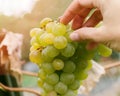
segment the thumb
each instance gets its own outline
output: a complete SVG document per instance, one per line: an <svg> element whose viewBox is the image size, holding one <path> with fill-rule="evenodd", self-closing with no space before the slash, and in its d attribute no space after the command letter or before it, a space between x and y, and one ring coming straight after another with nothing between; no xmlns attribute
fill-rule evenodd
<svg viewBox="0 0 120 96"><path fill-rule="evenodd" d="M70 37L73 41L77 41L88 40L96 42L104 42L106 40L106 36L107 36L106 32L105 32L103 27L96 28L90 27L85 27L81 28L77 30L76 30L72 33L71 33Z"/></svg>

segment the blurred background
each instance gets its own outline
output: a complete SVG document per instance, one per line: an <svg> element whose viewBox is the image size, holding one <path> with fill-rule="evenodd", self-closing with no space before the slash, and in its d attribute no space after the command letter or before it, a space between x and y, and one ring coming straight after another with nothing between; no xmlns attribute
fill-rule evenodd
<svg viewBox="0 0 120 96"><path fill-rule="evenodd" d="M37 65L33 64L34 63L29 62L29 56L30 40L29 31L34 27L38 27L39 25L40 20L41 20L46 17L49 17L53 19L58 19L63 13L72 0L0 0L0 29L4 28L9 31L11 31L17 33L23 34L24 38L23 40L22 53L22 59L26 61L26 62L23 66L23 70L31 71L33 72L37 72L38 70L38 69ZM101 77L100 82L98 82L96 86L88 96L120 96L120 90L119 92L120 86L120 67L116 67L118 68L114 68L107 70L105 75ZM120 60L120 54L117 52L113 52L113 53L110 58L105 58L99 57L97 54L94 59L102 65L104 65L112 63ZM23 76L22 85L24 87L33 88L37 90L39 90L39 88L37 86L37 77ZM24 96L34 96L27 93L23 93L26 95ZM87 96L85 95L79 95L82 96Z"/></svg>

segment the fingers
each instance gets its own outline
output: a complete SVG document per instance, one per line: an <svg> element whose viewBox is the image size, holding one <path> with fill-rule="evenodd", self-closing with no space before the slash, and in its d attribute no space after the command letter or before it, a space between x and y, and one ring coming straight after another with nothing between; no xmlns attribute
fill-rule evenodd
<svg viewBox="0 0 120 96"><path fill-rule="evenodd" d="M94 7L93 4L94 6L93 2L94 4L94 0L73 0L73 1L67 9L60 20L60 22L64 24L68 24L74 17L75 15L76 17L76 13L77 14L82 10L80 9L86 8L90 8Z"/></svg>
<svg viewBox="0 0 120 96"><path fill-rule="evenodd" d="M105 32L104 31L104 27L96 28L88 27L85 27L81 28L77 30L72 33L71 32L70 38L74 41L78 41L87 40L97 42L104 42L103 39L104 41L106 36L107 36Z"/></svg>
<svg viewBox="0 0 120 96"><path fill-rule="evenodd" d="M75 16L72 23L72 29L75 30L81 27L82 27L82 25L85 19L89 13L91 9L87 9L85 8L81 10L78 15Z"/></svg>
<svg viewBox="0 0 120 96"><path fill-rule="evenodd" d="M78 12L82 9L82 5L81 7L78 1L79 0L73 0L73 1L67 9L63 15L60 20L61 23L67 24L73 19L76 14L78 14Z"/></svg>
<svg viewBox="0 0 120 96"><path fill-rule="evenodd" d="M97 25L103 18L101 13L100 10L96 10L92 15L82 26L85 27L93 27Z"/></svg>
<svg viewBox="0 0 120 96"><path fill-rule="evenodd" d="M100 11L98 10L96 10L92 15L82 26L85 27L94 27L95 26L103 19ZM91 49L97 48L95 47L99 44L93 41L92 41L88 43L86 47L88 50L93 50Z"/></svg>

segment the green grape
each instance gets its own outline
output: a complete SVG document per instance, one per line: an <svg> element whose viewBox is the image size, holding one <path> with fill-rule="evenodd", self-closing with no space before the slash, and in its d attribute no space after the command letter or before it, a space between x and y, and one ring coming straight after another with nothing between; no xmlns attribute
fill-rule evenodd
<svg viewBox="0 0 120 96"><path fill-rule="evenodd" d="M80 80L85 80L88 76L88 74L84 71L80 71L78 72L74 72L75 78L75 79Z"/></svg>
<svg viewBox="0 0 120 96"><path fill-rule="evenodd" d="M77 90L80 86L80 81L79 80L75 80L70 86L69 84L69 88L73 90Z"/></svg>
<svg viewBox="0 0 120 96"><path fill-rule="evenodd" d="M68 88L67 85L61 82L60 82L56 84L55 87L55 91L60 94L65 94L66 93Z"/></svg>
<svg viewBox="0 0 120 96"><path fill-rule="evenodd" d="M46 56L42 54L41 57L41 59L45 62L52 62L53 60L53 58L51 57Z"/></svg>
<svg viewBox="0 0 120 96"><path fill-rule="evenodd" d="M64 83L68 85L72 84L74 82L75 78L74 74L72 73L62 73L60 76L60 80Z"/></svg>
<svg viewBox="0 0 120 96"><path fill-rule="evenodd" d="M86 48L86 44L81 45L83 44L79 44L78 48L77 49L79 50L75 51L79 53L79 58L82 60L90 60L94 57L96 49L91 50L87 50Z"/></svg>
<svg viewBox="0 0 120 96"><path fill-rule="evenodd" d="M92 61L90 60L88 60L87 63L87 67L84 69L87 71L91 69L93 64L92 65Z"/></svg>
<svg viewBox="0 0 120 96"><path fill-rule="evenodd" d="M55 70L54 69L51 63L49 63L45 62L47 63L42 63L41 68L48 74L54 73Z"/></svg>
<svg viewBox="0 0 120 96"><path fill-rule="evenodd" d="M53 91L54 87L51 85L45 82L43 85L43 87L46 92L50 92Z"/></svg>
<svg viewBox="0 0 120 96"><path fill-rule="evenodd" d="M57 24L54 24L52 33L57 36L64 35L66 32L66 26L64 24L60 23L55 23Z"/></svg>
<svg viewBox="0 0 120 96"><path fill-rule="evenodd" d="M79 71L80 69L80 71L85 69L88 65L88 62L86 61L80 61L76 63L76 69L77 67Z"/></svg>
<svg viewBox="0 0 120 96"><path fill-rule="evenodd" d="M39 32L38 31L34 37L36 37L36 38L40 44L40 42L39 39L42 34L46 33L46 31L42 30Z"/></svg>
<svg viewBox="0 0 120 96"><path fill-rule="evenodd" d="M53 44L53 43L55 36L53 34L49 33L44 33L40 36L39 41L42 46L46 46L52 44Z"/></svg>
<svg viewBox="0 0 120 96"><path fill-rule="evenodd" d="M64 61L69 60L69 58L67 57L65 57L61 54L60 54L55 58L58 58ZM61 51L61 50L60 49L60 51Z"/></svg>
<svg viewBox="0 0 120 96"><path fill-rule="evenodd" d="M71 73L75 71L76 67L75 63L71 61L66 61L64 65L63 71L69 73Z"/></svg>
<svg viewBox="0 0 120 96"><path fill-rule="evenodd" d="M52 64L55 70L59 70L63 69L64 65L64 62L60 59L54 59L54 62L53 60Z"/></svg>
<svg viewBox="0 0 120 96"><path fill-rule="evenodd" d="M68 43L66 47L63 49L62 48L61 54L66 57L70 57L74 55L75 51L75 48L72 44Z"/></svg>
<svg viewBox="0 0 120 96"><path fill-rule="evenodd" d="M102 44L99 44L98 47L98 51L101 56L107 57L111 55L112 53L112 49L111 49L106 46Z"/></svg>
<svg viewBox="0 0 120 96"><path fill-rule="evenodd" d="M42 79L43 80L45 80L47 74L46 73L43 69L40 69L38 73L38 77Z"/></svg>
<svg viewBox="0 0 120 96"><path fill-rule="evenodd" d="M41 48L39 44L37 43L35 43L31 46L30 51L37 50Z"/></svg>
<svg viewBox="0 0 120 96"><path fill-rule="evenodd" d="M50 57L54 58L55 57L59 54L59 50L54 47L55 46L50 45L48 46L42 50L42 55L45 57Z"/></svg>
<svg viewBox="0 0 120 96"><path fill-rule="evenodd" d="M49 75L46 77L46 82L52 85L53 85L57 84L59 80L59 76L55 73L53 73Z"/></svg>
<svg viewBox="0 0 120 96"><path fill-rule="evenodd" d="M43 30L39 28L32 28L34 29L30 30L30 36L32 37L36 36L36 34L41 32Z"/></svg>
<svg viewBox="0 0 120 96"><path fill-rule="evenodd" d="M52 91L48 93L47 96L58 96L56 92L54 91Z"/></svg>
<svg viewBox="0 0 120 96"><path fill-rule="evenodd" d="M30 61L32 61L32 62L37 64L41 64L43 60L41 58L41 54L39 50L34 50L30 52L29 57Z"/></svg>
<svg viewBox="0 0 120 96"><path fill-rule="evenodd" d="M68 42L72 42L71 37L70 39L70 34L73 32L71 31L67 32L66 32L65 36Z"/></svg>
<svg viewBox="0 0 120 96"><path fill-rule="evenodd" d="M42 79L38 78L38 83L37 81L38 85L38 86L42 87L44 83L44 81Z"/></svg>
<svg viewBox="0 0 120 96"><path fill-rule="evenodd" d="M71 44L75 47L73 48L77 49L79 45L78 42L71 42Z"/></svg>
<svg viewBox="0 0 120 96"><path fill-rule="evenodd" d="M51 33L53 32L53 29L56 24L55 22L49 22L46 26L45 28L46 32Z"/></svg>
<svg viewBox="0 0 120 96"><path fill-rule="evenodd" d="M63 96L77 96L75 92L71 90L68 90L66 94L62 95Z"/></svg>
<svg viewBox="0 0 120 96"><path fill-rule="evenodd" d="M40 28L45 28L46 24L49 24L47 23L54 21L50 18L43 18L45 19L41 20L40 24Z"/></svg>
<svg viewBox="0 0 120 96"><path fill-rule="evenodd" d="M33 45L36 43L39 43L36 37L32 37L30 41L30 44Z"/></svg>
<svg viewBox="0 0 120 96"><path fill-rule="evenodd" d="M46 62L51 62L53 59L53 57L49 57L48 54L49 53L51 52L52 54L52 51L47 50L47 47L43 49L41 53L42 60ZM54 52L53 51L53 53L54 53Z"/></svg>
<svg viewBox="0 0 120 96"><path fill-rule="evenodd" d="M66 47L67 45L67 39L63 36L57 36L54 40L53 45L54 43L55 48L60 49L62 49Z"/></svg>

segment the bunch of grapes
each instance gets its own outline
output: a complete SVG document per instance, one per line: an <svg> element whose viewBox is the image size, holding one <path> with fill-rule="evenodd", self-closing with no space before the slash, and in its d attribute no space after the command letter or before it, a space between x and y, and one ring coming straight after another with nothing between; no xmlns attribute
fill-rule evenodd
<svg viewBox="0 0 120 96"><path fill-rule="evenodd" d="M30 52L29 57L30 55L30 60L38 65L40 69L38 73L38 84L42 91L41 94L43 96L77 96L77 91L81 84L82 84L83 80L87 78L88 74L87 74L89 70L90 70L92 66L92 62L91 61L96 53L98 53L104 56L109 56L111 53L111 49L108 48L101 44L98 45L98 47L92 50L87 50L86 47L87 42L73 42L69 37L69 36L72 31L69 25L65 25L60 23L61 22L54 21L50 18L44 18L40 23L40 27L38 28L34 28L30 31L31 41L31 45Z"/></svg>

